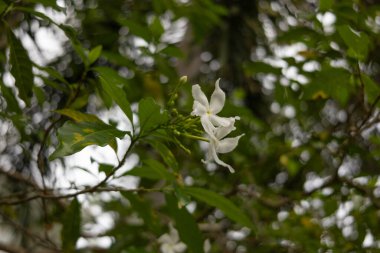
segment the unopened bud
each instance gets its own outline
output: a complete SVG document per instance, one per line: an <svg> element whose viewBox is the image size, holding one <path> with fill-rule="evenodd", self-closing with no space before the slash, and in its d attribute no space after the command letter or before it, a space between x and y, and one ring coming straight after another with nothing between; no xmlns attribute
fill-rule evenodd
<svg viewBox="0 0 380 253"><path fill-rule="evenodd" d="M186 83L188 78L186 77L188 76L182 76L179 81L180 83L181 84Z"/></svg>

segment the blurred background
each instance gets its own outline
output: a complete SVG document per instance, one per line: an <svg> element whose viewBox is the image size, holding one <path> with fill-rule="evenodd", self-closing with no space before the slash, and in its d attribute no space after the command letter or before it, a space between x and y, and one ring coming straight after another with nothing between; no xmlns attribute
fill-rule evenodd
<svg viewBox="0 0 380 253"><path fill-rule="evenodd" d="M179 163L179 176L185 185L205 188L225 196L246 213L255 226L255 231L232 222L219 210L195 201L188 202L187 209L198 225L202 241L207 240L205 252L375 252L380 248L379 208L380 204L379 160L380 156L379 61L380 4L371 0L306 0L138 0L74 0L70 1L0 0L0 178L2 185L0 193L0 250L7 252L61 252L61 244L75 244L78 252L159 252L158 237L166 232L174 216L160 192L133 194L129 192L105 192L78 196L78 202L61 199L29 198L29 193L43 194L44 189L61 189L68 193L95 184L105 178L110 166L116 166L130 144L130 140L117 140L119 148L116 156L111 147L90 146L71 156L50 161L48 157L58 146L56 131L63 125L62 117L53 110L68 108L94 115L126 132L132 128L129 120L106 96L91 66L111 67L117 74L134 112L141 98L151 97L164 108L181 76L188 76L188 82L179 88L175 107L179 114L189 115L192 109L191 85L199 83L208 96L213 92L215 80L221 78L221 86L228 96L222 116L240 116L235 136L245 134L234 151L223 156L223 160L232 165L237 172L231 175L227 169L213 164L203 165L204 145L185 138L180 142L191 151L191 156L174 144L167 145ZM162 180L133 176L127 172L149 157L161 161L157 150L146 144L138 145L110 184L115 187L137 187L152 188L164 186ZM68 223L74 223L79 214L80 233L71 238L69 228L61 229ZM198 246L188 245L188 252L193 252ZM63 252L74 252L73 248Z"/></svg>

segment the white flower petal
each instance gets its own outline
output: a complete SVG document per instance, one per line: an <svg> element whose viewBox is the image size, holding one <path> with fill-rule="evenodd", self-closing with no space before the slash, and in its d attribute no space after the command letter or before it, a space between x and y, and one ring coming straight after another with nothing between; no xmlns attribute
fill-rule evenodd
<svg viewBox="0 0 380 253"><path fill-rule="evenodd" d="M176 243L176 241L172 239L172 236L166 233L166 234L161 235L158 239L158 242L162 244L171 244Z"/></svg>
<svg viewBox="0 0 380 253"><path fill-rule="evenodd" d="M231 123L235 121L234 118L230 118L222 117L215 115L211 114L209 115L210 121L215 127L223 126L226 127L230 125Z"/></svg>
<svg viewBox="0 0 380 253"><path fill-rule="evenodd" d="M215 89L211 97L210 102L210 109L213 114L215 114L219 113L222 109L225 103L225 94L221 88L220 89L219 83L220 79L218 79L215 84Z"/></svg>
<svg viewBox="0 0 380 253"><path fill-rule="evenodd" d="M230 152L235 149L238 144L239 139L245 134L243 134L241 135L236 137L230 138L226 138L222 140L221 140L217 143L216 150L217 153L226 153Z"/></svg>
<svg viewBox="0 0 380 253"><path fill-rule="evenodd" d="M210 136L214 136L215 127L214 126L211 122L209 117L207 115L203 115L202 117L201 115L200 121L201 119L201 123L206 133Z"/></svg>
<svg viewBox="0 0 380 253"><path fill-rule="evenodd" d="M215 137L219 140L220 140L222 139L237 128L234 126L235 120L234 118L230 118L231 120L228 126L221 126L215 129L214 133Z"/></svg>
<svg viewBox="0 0 380 253"><path fill-rule="evenodd" d="M172 245L168 244L162 244L160 248L161 252L164 253L176 253L173 248Z"/></svg>
<svg viewBox="0 0 380 253"><path fill-rule="evenodd" d="M229 165L220 160L218 156L217 157L216 146L215 148L216 144L214 141L211 141L210 143L211 153L213 158L216 163L224 167L226 167L231 171L229 172L233 173L235 172L233 168Z"/></svg>
<svg viewBox="0 0 380 253"><path fill-rule="evenodd" d="M195 101L197 101L204 106L204 107L209 108L209 104L208 100L206 96L203 92L198 84L192 86L192 95Z"/></svg>
<svg viewBox="0 0 380 253"><path fill-rule="evenodd" d="M173 246L174 251L180 253L185 251L187 247L186 244L185 244L182 242L178 243Z"/></svg>
<svg viewBox="0 0 380 253"><path fill-rule="evenodd" d="M200 116L205 115L207 112L207 108L200 103L201 102L195 101L194 100L193 106L193 110L191 114L191 115Z"/></svg>

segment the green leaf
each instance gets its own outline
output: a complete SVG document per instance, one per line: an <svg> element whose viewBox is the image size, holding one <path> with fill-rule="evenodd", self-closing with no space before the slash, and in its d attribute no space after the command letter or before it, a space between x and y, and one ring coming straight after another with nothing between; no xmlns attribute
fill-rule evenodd
<svg viewBox="0 0 380 253"><path fill-rule="evenodd" d="M81 220L81 213L80 215L81 208L80 204L76 198L74 198L67 209L63 215L62 221L63 227L61 232L62 244L62 249L64 253L71 253L75 252L75 248L76 244L77 241L80 236Z"/></svg>
<svg viewBox="0 0 380 253"><path fill-rule="evenodd" d="M58 131L58 135L59 145L57 149L50 155L49 159L53 160L57 158L73 154L77 152L90 145L97 145L99 146L112 145L116 138L123 138L127 132L121 131L112 126L108 125L104 123L88 122L82 122L76 123L70 122L66 122Z"/></svg>
<svg viewBox="0 0 380 253"><path fill-rule="evenodd" d="M21 114L22 113L20 109L19 105L13 92L11 88L4 85L4 84L0 79L0 87L1 95L5 98L7 105L7 111L12 112L19 114Z"/></svg>
<svg viewBox="0 0 380 253"><path fill-rule="evenodd" d="M155 39L159 40L159 39L164 32L165 31L163 27L159 18L155 16L153 19L153 20L149 27Z"/></svg>
<svg viewBox="0 0 380 253"><path fill-rule="evenodd" d="M68 117L72 119L77 122L88 122L103 123L97 116L89 114L87 114L71 109L63 109L59 110L55 110L55 112Z"/></svg>
<svg viewBox="0 0 380 253"><path fill-rule="evenodd" d="M131 206L144 221L144 225L145 224L152 230L157 232L158 226L157 217L158 216L154 214L153 209L149 202L145 200L137 194L129 192L124 191L120 193L130 201Z"/></svg>
<svg viewBox="0 0 380 253"><path fill-rule="evenodd" d="M364 61L367 57L369 50L370 42L368 36L364 33L362 32L360 33L351 28L350 26L346 25L342 25L337 28L337 30L344 42L349 48L348 52L348 55L359 60L360 60Z"/></svg>
<svg viewBox="0 0 380 253"><path fill-rule="evenodd" d="M196 253L204 253L203 246L203 241L202 235L194 218L188 211L185 207L179 208L177 200L173 195L166 195L166 206L171 218L173 218L175 222L175 226L179 234L181 239L188 247L189 252Z"/></svg>
<svg viewBox="0 0 380 253"><path fill-rule="evenodd" d="M130 33L131 33L136 36L140 37L147 41L151 41L151 33L149 32L149 28L148 30L145 25L142 25L131 20L123 18L119 18L118 21L120 25L127 26L129 29Z"/></svg>
<svg viewBox="0 0 380 253"><path fill-rule="evenodd" d="M367 97L368 102L372 104L380 94L380 88L378 84L369 77L369 76L362 73L361 75L364 83L364 90Z"/></svg>
<svg viewBox="0 0 380 253"><path fill-rule="evenodd" d="M8 31L8 36L10 48L10 55L11 73L15 79L15 84L18 89L19 93L19 97L28 105L30 104L30 99L33 94L32 90L34 82L33 77L32 67L32 63L30 60L27 52L22 45L18 38L14 35L12 31Z"/></svg>
<svg viewBox="0 0 380 253"><path fill-rule="evenodd" d="M88 56L89 62L90 65L94 63L100 56L102 51L102 46L100 45L98 46L97 46L90 51Z"/></svg>
<svg viewBox="0 0 380 253"><path fill-rule="evenodd" d="M112 69L105 67L97 67L93 69L99 74L99 78L101 82L103 88L106 92L120 107L132 123L133 116L130 105L125 93L122 87L126 80L122 78L117 74L117 72Z"/></svg>
<svg viewBox="0 0 380 253"><path fill-rule="evenodd" d="M255 229L253 224L251 220L242 212L241 208L238 207L232 202L228 199L216 193L202 188L190 187L183 188L183 192L188 194L195 198L219 209L228 217L238 223L251 229Z"/></svg>
<svg viewBox="0 0 380 253"><path fill-rule="evenodd" d="M166 169L164 165L157 161L152 159L148 159L143 161L143 165L139 167L136 167L129 171L125 173L125 175L129 175L156 180L160 180L162 179L170 181L174 181L175 180L175 176Z"/></svg>
<svg viewBox="0 0 380 253"><path fill-rule="evenodd" d="M181 60L185 56L181 49L174 45L168 45L168 46L161 50L160 53L162 53L172 57L180 58Z"/></svg>
<svg viewBox="0 0 380 253"><path fill-rule="evenodd" d="M113 171L114 167L115 166L111 164L99 163L98 171L100 172L104 172L107 176L108 175Z"/></svg>
<svg viewBox="0 0 380 253"><path fill-rule="evenodd" d="M319 10L322 11L326 11L330 9L333 5L334 4L334 0L319 0Z"/></svg>
<svg viewBox="0 0 380 253"><path fill-rule="evenodd" d="M175 157L168 147L163 143L159 141L149 140L149 142L156 151L159 152L160 155L166 164L173 169L177 171L178 169L178 162L177 162Z"/></svg>
<svg viewBox="0 0 380 253"><path fill-rule="evenodd" d="M335 99L343 105L346 104L353 89L350 81L351 75L347 70L341 68L337 68L325 67L320 72L316 72L314 77L311 82L304 87L304 99L314 99L331 97Z"/></svg>
<svg viewBox="0 0 380 253"><path fill-rule="evenodd" d="M142 133L152 129L157 128L161 125L166 123L169 119L168 115L166 111L161 111L161 110L160 106L156 104L154 100L151 98L147 98L140 100L138 113L140 125L140 131L141 135Z"/></svg>

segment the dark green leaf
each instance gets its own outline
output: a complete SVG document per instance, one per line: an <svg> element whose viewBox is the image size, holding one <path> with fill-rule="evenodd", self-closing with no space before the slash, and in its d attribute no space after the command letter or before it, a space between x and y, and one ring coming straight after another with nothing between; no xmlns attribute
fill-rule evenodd
<svg viewBox="0 0 380 253"><path fill-rule="evenodd" d="M362 79L364 83L364 90L367 97L367 99L369 103L373 103L380 94L380 89L379 85L368 76L369 75L362 74Z"/></svg>
<svg viewBox="0 0 380 253"><path fill-rule="evenodd" d="M107 175L113 171L114 166L111 164L99 163L98 171L100 172L104 172Z"/></svg>
<svg viewBox="0 0 380 253"><path fill-rule="evenodd" d="M330 9L333 5L334 4L334 0L319 0L319 10L322 11L326 11Z"/></svg>
<svg viewBox="0 0 380 253"><path fill-rule="evenodd" d="M175 170L178 170L178 164L175 157L168 147L163 143L162 142L150 140L149 142L160 155L166 164L170 167Z"/></svg>
<svg viewBox="0 0 380 253"><path fill-rule="evenodd" d="M117 73L117 72L112 69L104 67L96 67L94 70L99 74L99 78L101 82L103 88L107 93L120 107L126 115L130 120L132 122L133 117L130 105L126 95L122 87L125 83L125 79L121 78Z"/></svg>
<svg viewBox="0 0 380 253"><path fill-rule="evenodd" d="M12 112L16 112L14 113L20 114L22 113L20 109L19 105L13 92L11 88L4 85L2 81L0 79L0 88L1 94L5 99L7 103L7 111Z"/></svg>
<svg viewBox="0 0 380 253"><path fill-rule="evenodd" d="M100 57L102 50L102 46L100 45L94 48L90 51L88 56L89 60L89 64L91 65L93 63Z"/></svg>
<svg viewBox="0 0 380 253"><path fill-rule="evenodd" d="M152 207L148 202L138 195L134 193L123 191L125 192L121 192L122 195L129 200L131 204L131 208L133 208L144 221L144 225L145 223L149 228L153 230L157 230L158 221L157 218L153 212L154 209Z"/></svg>
<svg viewBox="0 0 380 253"><path fill-rule="evenodd" d="M183 192L188 194L199 200L204 202L209 205L213 206L221 210L226 216L240 224L249 228L254 229L254 226L251 220L242 212L241 208L238 207L232 202L228 199L216 193L202 188L190 187L183 188Z"/></svg>
<svg viewBox="0 0 380 253"><path fill-rule="evenodd" d="M368 36L362 32L360 33L351 28L350 26L346 25L342 25L337 28L337 30L344 42L349 48L348 53L348 55L359 60L365 60L367 56L368 55L370 42Z"/></svg>
<svg viewBox="0 0 380 253"><path fill-rule="evenodd" d="M59 146L49 158L51 160L61 157L73 154L77 152L90 145L97 145L99 146L112 145L116 138L123 138L127 132L121 131L112 126L108 125L104 123L88 122L80 122L78 123L66 122L58 131Z"/></svg>
<svg viewBox="0 0 380 253"><path fill-rule="evenodd" d="M169 118L167 112L165 111L161 112L161 110L160 106L156 104L154 100L151 98L145 98L147 99L142 99L139 103L139 109L138 113L140 125L140 132L141 134L149 130L157 128L161 125L167 122Z"/></svg>
<svg viewBox="0 0 380 253"><path fill-rule="evenodd" d="M175 180L175 176L166 169L164 165L157 161L152 159L146 159L148 160L144 160L143 165L139 167L136 167L129 171L125 173L125 175L129 175L141 177L156 180L162 180L162 179L171 181Z"/></svg>
<svg viewBox="0 0 380 253"><path fill-rule="evenodd" d="M158 40L164 32L164 29L159 18L158 17L154 17L152 22L149 28L150 28L151 31L156 40Z"/></svg>
<svg viewBox="0 0 380 253"><path fill-rule="evenodd" d="M349 98L350 94L352 90L352 86L350 81L351 75L347 70L340 68L335 68L325 67L319 72L317 72L315 78L308 84L304 88L304 95L306 99L314 99L331 97L339 101L342 105L346 104Z"/></svg>
<svg viewBox="0 0 380 253"><path fill-rule="evenodd" d="M81 212L81 208L80 204L76 198L74 198L65 212L63 216L62 221L63 227L61 232L62 244L62 249L64 253L74 253L75 249L76 243L80 235L81 215L80 210Z"/></svg>
<svg viewBox="0 0 380 253"><path fill-rule="evenodd" d="M173 195L166 195L166 205L170 215L170 217L174 219L176 229L177 229L181 239L188 247L189 252L196 253L204 253L203 246L203 239L200 231L199 230L198 225L194 219L194 218L188 211L185 207L179 208L177 200Z"/></svg>
<svg viewBox="0 0 380 253"><path fill-rule="evenodd" d="M142 38L147 41L150 41L152 36L147 27L131 20L125 19L126 18L121 18L117 20L121 25L126 26L129 28L131 34Z"/></svg>
<svg viewBox="0 0 380 253"><path fill-rule="evenodd" d="M63 109L59 110L56 110L55 112L68 117L76 121L77 122L88 122L103 123L97 116L89 114L87 114L71 109Z"/></svg>
<svg viewBox="0 0 380 253"><path fill-rule="evenodd" d="M162 53L172 57L181 58L179 59L184 58L184 54L181 49L176 46L172 45L168 45L168 46L161 50L160 53Z"/></svg>
<svg viewBox="0 0 380 253"><path fill-rule="evenodd" d="M30 60L27 52L22 45L18 38L14 35L12 31L8 31L8 36L10 47L10 55L11 73L15 79L15 84L18 89L19 93L19 97L28 105L33 92L32 93L34 83L33 76L32 67L32 63Z"/></svg>

